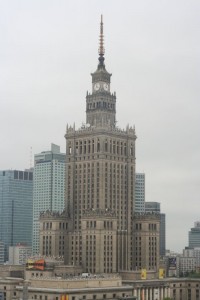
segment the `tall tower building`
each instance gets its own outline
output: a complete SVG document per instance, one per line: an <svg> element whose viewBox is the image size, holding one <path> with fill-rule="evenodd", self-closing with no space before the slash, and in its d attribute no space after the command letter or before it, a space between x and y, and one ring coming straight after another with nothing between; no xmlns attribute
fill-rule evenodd
<svg viewBox="0 0 200 300"><path fill-rule="evenodd" d="M145 174L143 173L136 173L135 190L135 212L138 213L142 212L141 213L145 212Z"/></svg>
<svg viewBox="0 0 200 300"><path fill-rule="evenodd" d="M34 160L34 176L33 199L33 245L32 243L33 254L39 253L39 219L40 213L48 210L51 211L62 212L64 208L65 200L65 154L60 153L60 147L54 144L51 144L51 151L44 151L40 153L35 155Z"/></svg>
<svg viewBox="0 0 200 300"><path fill-rule="evenodd" d="M134 127L127 126L125 130L121 129L116 126L116 94L111 92L111 75L106 69L104 61L103 22L101 18L100 29L100 39L99 54L97 70L91 74L92 78L92 92L86 94L86 125L78 129L68 126L66 130L66 208L68 213L69 219L68 247L66 252L65 263L78 264L82 265L85 272L98 273L104 272L108 273L123 270L133 269L133 239L132 234L133 230L133 215L135 200L135 143L136 137Z"/></svg>
<svg viewBox="0 0 200 300"><path fill-rule="evenodd" d="M33 175L32 171L4 170L6 171L0 171L0 241L4 244L4 248L5 252L4 258L7 262L8 258L8 252L9 246L14 246L18 243L25 243L30 246L32 241L32 221L33 189Z"/></svg>

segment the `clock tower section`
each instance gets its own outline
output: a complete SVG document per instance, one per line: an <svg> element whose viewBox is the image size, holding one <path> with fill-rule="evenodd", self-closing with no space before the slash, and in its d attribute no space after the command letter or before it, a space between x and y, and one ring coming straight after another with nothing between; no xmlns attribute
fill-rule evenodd
<svg viewBox="0 0 200 300"><path fill-rule="evenodd" d="M111 126L115 126L116 122L116 97L115 93L111 95L110 88L110 81L112 74L108 73L105 67L104 61L104 57L103 34L103 22L101 17L100 32L100 36L99 59L99 63L96 71L91 74L92 78L92 94L87 93L86 100L86 123L92 126L103 126L103 127L107 125Z"/></svg>

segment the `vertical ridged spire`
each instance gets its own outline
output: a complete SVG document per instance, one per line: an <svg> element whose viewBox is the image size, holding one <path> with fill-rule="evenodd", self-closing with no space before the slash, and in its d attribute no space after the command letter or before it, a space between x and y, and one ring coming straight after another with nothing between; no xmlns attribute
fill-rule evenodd
<svg viewBox="0 0 200 300"><path fill-rule="evenodd" d="M99 45L99 59L100 65L104 65L104 55L105 51L104 46L104 42L103 27L103 15L101 15L100 30Z"/></svg>

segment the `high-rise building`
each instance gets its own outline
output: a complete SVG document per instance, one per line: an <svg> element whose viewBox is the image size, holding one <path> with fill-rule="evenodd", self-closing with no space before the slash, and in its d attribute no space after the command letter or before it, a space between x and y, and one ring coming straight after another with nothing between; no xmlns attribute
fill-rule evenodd
<svg viewBox="0 0 200 300"><path fill-rule="evenodd" d="M153 212L161 214L160 215L160 254L161 256L165 256L166 246L166 227L165 214L163 213L161 213L160 204L159 202L145 202L145 212L149 212L149 213Z"/></svg>
<svg viewBox="0 0 200 300"><path fill-rule="evenodd" d="M45 151L35 155L34 160L34 176L33 199L33 243L32 247L33 251L33 255L39 253L39 220L40 212L47 211L56 211L60 212L64 209L65 199L65 154L60 153L60 147L54 144L51 144L51 151Z"/></svg>
<svg viewBox="0 0 200 300"><path fill-rule="evenodd" d="M135 190L135 211L136 213L145 212L145 174L143 173L136 173Z"/></svg>
<svg viewBox="0 0 200 300"><path fill-rule="evenodd" d="M116 124L116 94L111 92L111 74L106 70L104 62L103 23L101 19L100 30L100 36L99 59L97 70L91 74L92 78L92 92L86 94L86 125L78 129L68 126L66 130L66 207L69 217L68 240L65 261L67 263L82 265L85 272L96 273L107 273L132 269L134 264L133 249L133 215L135 203L135 143L136 137L134 127L127 126L125 130L119 128Z"/></svg>
<svg viewBox="0 0 200 300"><path fill-rule="evenodd" d="M3 171L0 171L0 240L4 243L5 249L5 260L8 260L8 250L9 246L13 246L19 243L25 243L31 246L32 238L32 216L33 194L33 173L29 170L25 171L11 170L7 170Z"/></svg>
<svg viewBox="0 0 200 300"><path fill-rule="evenodd" d="M200 221L196 221L194 224L194 226L189 232L189 248L191 248L200 247Z"/></svg>

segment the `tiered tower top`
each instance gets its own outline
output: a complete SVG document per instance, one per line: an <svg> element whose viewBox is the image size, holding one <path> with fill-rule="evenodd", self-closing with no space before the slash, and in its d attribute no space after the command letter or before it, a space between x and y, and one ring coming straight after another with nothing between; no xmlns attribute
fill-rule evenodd
<svg viewBox="0 0 200 300"><path fill-rule="evenodd" d="M92 78L92 94L87 94L86 101L86 123L88 123L92 126L100 127L111 126L115 126L116 121L115 119L116 107L115 109L116 99L115 94L110 94L110 79L112 75L106 70L104 62L105 58L104 57L105 52L104 45L103 22L103 17L101 16L100 28L99 49L99 59L98 57L99 62L97 68L95 72L91 74Z"/></svg>

